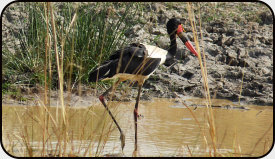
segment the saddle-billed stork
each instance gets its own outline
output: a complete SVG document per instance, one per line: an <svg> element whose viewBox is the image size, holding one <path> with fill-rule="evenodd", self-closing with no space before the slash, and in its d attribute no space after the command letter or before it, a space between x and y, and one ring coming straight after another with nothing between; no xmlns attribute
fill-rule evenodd
<svg viewBox="0 0 275 159"><path fill-rule="evenodd" d="M122 151L125 145L125 137L119 125L106 104L104 98L107 95L109 91L114 89L119 83L126 80L130 80L137 81L138 85L138 94L136 100L134 112L135 132L135 151L137 151L137 125L138 111L138 107L140 96L142 86L144 82L156 69L159 65L163 64L169 66L173 63L176 53L177 49L176 36L178 36L189 50L196 56L199 56L190 41L186 35L183 34L184 30L181 23L177 19L173 18L167 22L167 31L170 37L170 46L168 50L165 50L155 46L144 44L140 44L134 43L129 46L114 52L109 58L110 59L106 61L100 66L90 73L89 78L89 82L95 82L101 80L114 79L118 80L107 90L103 94L99 96L99 99L106 109L120 132L120 136Z"/></svg>

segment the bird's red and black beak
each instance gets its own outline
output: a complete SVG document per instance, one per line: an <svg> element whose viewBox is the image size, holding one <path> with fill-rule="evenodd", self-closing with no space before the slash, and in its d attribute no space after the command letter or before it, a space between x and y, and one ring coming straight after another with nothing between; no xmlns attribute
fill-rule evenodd
<svg viewBox="0 0 275 159"><path fill-rule="evenodd" d="M181 24L179 26L178 24L177 34L178 36L189 50L196 56L198 56L198 54L196 50L195 49L186 35L184 35L183 30L183 28Z"/></svg>

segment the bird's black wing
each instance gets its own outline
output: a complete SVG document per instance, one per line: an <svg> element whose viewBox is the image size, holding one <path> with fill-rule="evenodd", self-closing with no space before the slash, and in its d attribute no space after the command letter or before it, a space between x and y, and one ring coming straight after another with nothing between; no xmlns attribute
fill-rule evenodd
<svg viewBox="0 0 275 159"><path fill-rule="evenodd" d="M144 57L146 53L146 48L141 44L137 43L133 43L128 46L116 51L110 55L109 60L113 60L118 59L122 56L122 57L129 56L134 56L139 58L143 58Z"/></svg>
<svg viewBox="0 0 275 159"><path fill-rule="evenodd" d="M120 67L119 72L120 73L136 74L140 74L146 76L153 72L159 65L161 60L160 58L152 58L148 57L148 52L145 47L144 45L137 43L132 43L126 50L123 55L123 57L121 61L119 61L119 63L118 67Z"/></svg>
<svg viewBox="0 0 275 159"><path fill-rule="evenodd" d="M133 73L135 70L131 64L130 70L128 66L131 62L132 61L141 61L143 60L146 53L146 50L144 46L136 43L133 43L128 46L116 51L110 55L109 59L105 61L98 67L93 70L89 75L89 82L95 82L95 81L114 76L117 73Z"/></svg>
<svg viewBox="0 0 275 159"><path fill-rule="evenodd" d="M158 66L160 62L161 58L147 58L148 54L146 49L144 45L136 43L134 43L129 45L129 46L122 49L116 51L111 55L110 56L108 60L102 63L102 65L97 68L91 73L89 77L89 81L94 81L112 77L116 74L118 73L137 74L148 75L155 70Z"/></svg>

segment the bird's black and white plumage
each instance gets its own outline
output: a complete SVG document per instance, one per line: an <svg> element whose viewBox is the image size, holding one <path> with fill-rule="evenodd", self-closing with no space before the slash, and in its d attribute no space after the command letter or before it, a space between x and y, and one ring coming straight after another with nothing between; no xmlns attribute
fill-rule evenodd
<svg viewBox="0 0 275 159"><path fill-rule="evenodd" d="M109 58L110 59L106 61L100 66L91 72L89 76L89 82L95 82L101 80L114 79L118 79L116 83L112 87L102 94L99 98L102 103L115 123L117 127L120 132L121 136L120 135L122 149L124 148L125 142L125 138L123 133L121 129L105 102L104 97L115 86L119 83L123 81L128 80L137 81L139 88L134 111L135 129L135 151L137 151L137 128L138 106L139 100L142 86L144 82L156 69L159 65L164 64L167 66L171 65L173 63L175 55L177 51L177 47L176 38L178 36L189 50L195 55L198 56L196 51L190 42L188 38L184 35L182 25L177 19L173 18L167 22L167 31L169 35L170 39L170 46L168 50L163 49L155 46L139 43L135 43L114 52Z"/></svg>
<svg viewBox="0 0 275 159"><path fill-rule="evenodd" d="M130 80L132 79L141 82L154 72L158 66L164 62L163 58L164 59L167 53L167 51L151 45L139 44L134 43L124 48L113 53L109 58L109 60L105 61L102 65L92 72L89 77L89 81L94 82L98 80L103 80L115 78L119 78L123 81L124 80ZM160 52L162 53L160 56Z"/></svg>

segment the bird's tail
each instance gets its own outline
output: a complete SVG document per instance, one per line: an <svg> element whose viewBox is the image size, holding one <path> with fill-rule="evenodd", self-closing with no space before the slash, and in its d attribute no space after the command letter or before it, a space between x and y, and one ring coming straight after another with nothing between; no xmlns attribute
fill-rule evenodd
<svg viewBox="0 0 275 159"><path fill-rule="evenodd" d="M89 78L88 81L91 82L95 82L105 78L106 77L106 73L107 75L109 70L110 70L109 65L111 63L107 63L107 64L101 66L95 69L89 74Z"/></svg>

